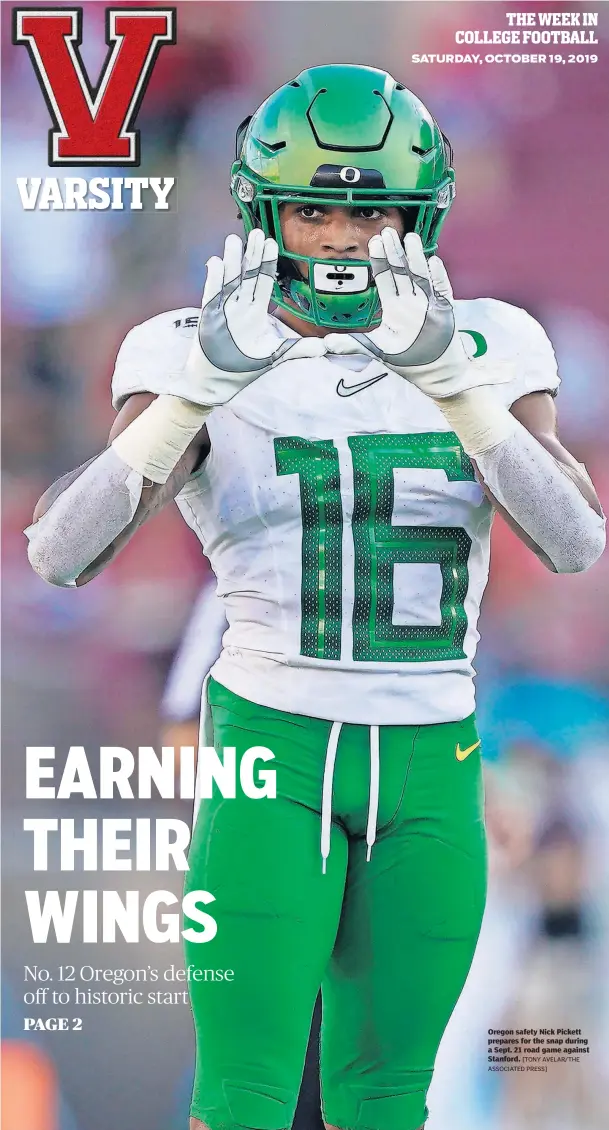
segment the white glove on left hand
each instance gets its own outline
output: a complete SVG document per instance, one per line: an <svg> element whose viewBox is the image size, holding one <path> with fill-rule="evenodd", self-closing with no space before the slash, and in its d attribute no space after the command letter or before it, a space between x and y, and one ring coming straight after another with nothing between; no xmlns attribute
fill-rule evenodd
<svg viewBox="0 0 609 1130"><path fill-rule="evenodd" d="M435 256L427 260L420 237L415 233L406 233L403 246L396 229L388 227L368 242L372 270L381 301L383 315L381 325L368 333L330 334L325 339L329 352L337 354L369 353L434 399L449 397L470 388L509 380L512 375L511 366L473 361L467 354L456 326L451 286L442 260Z"/></svg>

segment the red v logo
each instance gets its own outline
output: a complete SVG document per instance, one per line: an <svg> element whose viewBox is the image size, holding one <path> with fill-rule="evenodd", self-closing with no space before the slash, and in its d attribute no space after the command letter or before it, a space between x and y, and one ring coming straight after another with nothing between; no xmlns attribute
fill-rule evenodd
<svg viewBox="0 0 609 1130"><path fill-rule="evenodd" d="M91 85L79 52L82 41L83 8L15 8L13 12L13 43L27 46L54 124L49 133L49 162L50 166L93 165L140 165L139 132L132 128L161 46L165 43L176 43L175 8L106 9L106 40L109 50L96 87Z"/></svg>

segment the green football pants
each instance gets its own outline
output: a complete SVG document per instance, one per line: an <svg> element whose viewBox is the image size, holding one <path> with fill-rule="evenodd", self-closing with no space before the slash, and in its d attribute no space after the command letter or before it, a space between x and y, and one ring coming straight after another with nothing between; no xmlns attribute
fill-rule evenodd
<svg viewBox="0 0 609 1130"><path fill-rule="evenodd" d="M321 984L323 1004L321 1068L324 1119L341 1130L417 1130L427 1118L426 1097L440 1040L465 982L480 929L486 891L486 855L479 741L473 715L463 721L440 725L371 727L330 722L256 706L210 679L209 692L215 748L236 747L238 765L247 748L265 745L276 757L263 767L276 769L277 798L215 797L201 803L190 851L186 890L206 889L217 899L209 908L219 925L215 938L208 944L186 943L186 962L196 968L233 969L233 981L190 981L197 1050L192 1115L214 1130L282 1130L291 1126L300 1084L313 1007Z"/></svg>

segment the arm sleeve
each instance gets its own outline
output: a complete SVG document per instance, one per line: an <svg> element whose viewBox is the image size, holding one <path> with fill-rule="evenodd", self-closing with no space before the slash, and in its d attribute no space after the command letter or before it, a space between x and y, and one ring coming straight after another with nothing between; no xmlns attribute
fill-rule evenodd
<svg viewBox="0 0 609 1130"><path fill-rule="evenodd" d="M129 525L135 514L142 493L143 477L123 462L111 446L89 463L84 469L54 501L45 514L24 531L28 539L28 558L35 571L48 583L63 587L73 587L84 570L98 558Z"/></svg>
<svg viewBox="0 0 609 1130"><path fill-rule="evenodd" d="M482 477L496 499L546 556L557 573L572 573L584 571L597 561L605 547L605 519L592 508L561 465L518 420L513 419L512 432L506 439L476 457L476 462Z"/></svg>

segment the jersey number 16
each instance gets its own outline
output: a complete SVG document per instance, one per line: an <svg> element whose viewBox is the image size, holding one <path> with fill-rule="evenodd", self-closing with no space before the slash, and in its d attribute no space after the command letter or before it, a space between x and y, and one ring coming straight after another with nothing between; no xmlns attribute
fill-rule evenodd
<svg viewBox="0 0 609 1130"><path fill-rule="evenodd" d="M467 623L464 601L468 586L468 560L472 542L463 527L395 525L392 521L394 501L394 468L443 469L449 481L476 480L472 464L453 432L427 432L401 435L387 434L349 436L354 475L354 505L352 519L354 550L353 660L365 662L426 662L466 658L463 647ZM302 521L301 655L328 660L340 660L342 619L343 519L338 452L332 440L310 441L297 436L275 439L276 470L279 475L299 475ZM398 563L439 564L442 580L439 625L393 624L394 590L394 565Z"/></svg>

